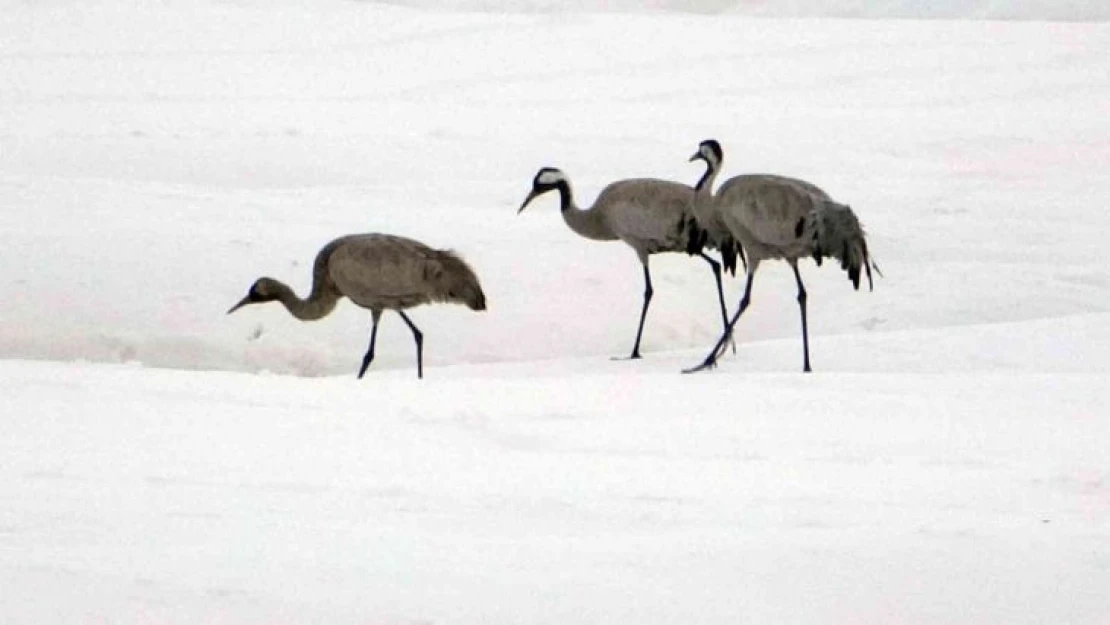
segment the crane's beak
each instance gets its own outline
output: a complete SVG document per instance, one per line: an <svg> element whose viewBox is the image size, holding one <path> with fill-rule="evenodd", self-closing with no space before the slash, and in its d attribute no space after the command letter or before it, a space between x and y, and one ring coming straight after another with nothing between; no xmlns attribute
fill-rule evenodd
<svg viewBox="0 0 1110 625"><path fill-rule="evenodd" d="M251 299L249 295L241 300L236 304L229 309L226 314L230 314L234 312L240 308L246 305L251 303Z"/></svg>
<svg viewBox="0 0 1110 625"><path fill-rule="evenodd" d="M542 193L533 188L531 192L527 196L523 202L518 210L518 216L534 198Z"/></svg>
<svg viewBox="0 0 1110 625"><path fill-rule="evenodd" d="M693 155L689 158L689 162L693 162L697 160L704 160L705 158L701 153L700 151Z"/></svg>

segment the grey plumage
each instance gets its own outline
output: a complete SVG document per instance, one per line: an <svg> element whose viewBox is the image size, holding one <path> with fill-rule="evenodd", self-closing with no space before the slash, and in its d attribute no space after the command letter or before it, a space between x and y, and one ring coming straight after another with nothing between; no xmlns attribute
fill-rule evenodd
<svg viewBox="0 0 1110 625"><path fill-rule="evenodd" d="M631 179L614 182L603 189L591 207L581 210L575 203L569 179L561 170L544 167L534 177L532 189L518 210L518 215L535 197L554 190L560 194L561 213L566 224L576 233L591 240L606 241L621 240L634 250L643 268L645 287L643 302L635 341L630 358L640 358L640 344L646 315L653 293L649 267L649 255L665 252L683 252L699 256L709 263L715 278L723 325L728 321L721 281L721 264L704 253L704 248L711 243L693 215L694 190L689 186L675 182L653 179ZM723 246L725 265L735 272L735 247Z"/></svg>
<svg viewBox="0 0 1110 625"><path fill-rule="evenodd" d="M731 233L728 228L712 211L708 210L708 204L704 202L699 205L696 201L696 194L699 189L711 189L713 181L720 170L706 161L706 171L695 186L695 201L691 209L699 228L703 245L720 250L725 269L735 276L736 262L738 256L746 268L747 262L743 248ZM689 161L699 160L700 156L696 153Z"/></svg>
<svg viewBox="0 0 1110 625"><path fill-rule="evenodd" d="M370 343L358 373L359 379L363 376L374 356L378 323L384 310L396 310L412 331L417 347L418 377L422 377L422 334L403 311L414 306L437 302L459 303L478 311L486 309L485 297L474 271L453 252L433 249L413 239L392 235L372 233L342 236L325 245L316 256L313 268L313 282L309 296L302 300L284 283L269 277L258 278L245 297L228 310L228 315L246 305L279 300L295 318L307 321L320 319L330 313L343 296L373 313Z"/></svg>
<svg viewBox="0 0 1110 625"><path fill-rule="evenodd" d="M797 265L798 258L813 257L819 266L825 258L836 258L858 291L862 271L866 274L869 288L873 288L871 270L875 266L869 255L864 230L850 207L835 202L820 188L803 180L766 174L736 176L723 183L715 195L711 188L723 160L723 151L715 140L703 141L693 159L705 160L709 169L695 188L695 213L700 221L725 228L738 240L747 254L745 291L738 308L721 338L702 364L689 371L712 367L732 333L734 325L749 305L754 274L764 259L784 259L791 265L796 280L803 335L804 371L811 371L809 354L806 309L807 296Z"/></svg>

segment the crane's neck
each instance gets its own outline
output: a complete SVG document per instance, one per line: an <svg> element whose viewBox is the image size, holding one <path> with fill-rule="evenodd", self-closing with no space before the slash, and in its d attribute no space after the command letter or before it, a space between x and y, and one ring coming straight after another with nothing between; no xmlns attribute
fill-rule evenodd
<svg viewBox="0 0 1110 625"><path fill-rule="evenodd" d="M693 205L693 211L695 218L705 226L713 221L711 211L713 203L713 193L712 189L719 170L719 163L716 164L706 160L706 170L695 186L694 200Z"/></svg>
<svg viewBox="0 0 1110 625"><path fill-rule="evenodd" d="M314 283L309 297L305 299L299 298L286 284L275 281L276 295L278 301L296 318L303 321L311 321L320 319L330 313L336 306L339 296L332 290L324 288L320 276L314 276Z"/></svg>
<svg viewBox="0 0 1110 625"><path fill-rule="evenodd" d="M562 217L568 226L576 233L585 238L603 241L618 239L604 222L602 213L595 208L585 209L578 208L574 200L570 183L564 180L559 182L557 186L561 201L560 208Z"/></svg>
<svg viewBox="0 0 1110 625"><path fill-rule="evenodd" d="M712 195L712 188L720 169L719 164L706 161L706 170L695 186L695 194L699 197L707 197Z"/></svg>

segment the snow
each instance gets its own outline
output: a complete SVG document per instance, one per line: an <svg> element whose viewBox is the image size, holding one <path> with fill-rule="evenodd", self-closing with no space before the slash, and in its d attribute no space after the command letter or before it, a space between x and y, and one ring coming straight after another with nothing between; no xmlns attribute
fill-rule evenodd
<svg viewBox="0 0 1110 625"><path fill-rule="evenodd" d="M1103 3L731 2L340 2L3 0L0 42L0 336L0 615L3 623L380 623L1102 623L1110 609L1110 419L1110 278L1106 277L1110 147L1105 111L1110 40ZM655 290L640 362L611 361L630 351L643 287L634 254L622 244L585 241L567 229L549 196L515 214L540 166L565 170L584 205L610 180L647 175L693 183L701 172L685 159L710 136L725 146L725 174L768 170L811 179L859 213L883 273L873 293L855 292L836 266L805 264L814 373L803 376L793 278L784 264L763 265L736 346L715 371L686 377L720 331L712 279L703 262L676 254L652 259ZM313 254L332 237L355 231L389 231L458 250L477 270L491 305L483 314L444 305L411 311L425 335L425 380L415 379L412 337L394 314L384 317L376 360L363 381L353 377L369 334L369 315L346 302L322 322L299 323L274 304L223 314L259 275L276 276L306 294ZM727 280L728 306L735 307L742 281Z"/></svg>
<svg viewBox="0 0 1110 625"><path fill-rule="evenodd" d="M824 17L864 19L971 19L1057 21L1105 21L1110 19L1110 6L1100 0L545 0L455 0L449 4L439 0L386 0L387 4L431 10L531 13L630 12L664 12L801 18Z"/></svg>
<svg viewBox="0 0 1110 625"><path fill-rule="evenodd" d="M631 376L616 362L585 373L520 374L515 365L443 368L422 383L396 371L365 385L346 378L296 379L87 365L6 363L5 493L18 507L4 506L5 592L0 608L12 622L291 622L730 622L738 618L755 622L1097 622L1106 611L1105 442L1110 426L1101 416L1106 376L972 374L935 381L915 374L766 373L681 377L673 372L682 359L664 356ZM799 391L822 401L818 407L798 402Z"/></svg>

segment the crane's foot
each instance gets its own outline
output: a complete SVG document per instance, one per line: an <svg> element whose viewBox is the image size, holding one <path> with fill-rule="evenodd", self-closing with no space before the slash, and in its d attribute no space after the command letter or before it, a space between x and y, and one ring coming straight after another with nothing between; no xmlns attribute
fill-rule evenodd
<svg viewBox="0 0 1110 625"><path fill-rule="evenodd" d="M715 368L717 364L716 358L707 358L704 362L697 366L691 368L683 369L682 374L689 374L711 369Z"/></svg>
<svg viewBox="0 0 1110 625"><path fill-rule="evenodd" d="M610 358L610 360L615 361L627 361L643 359L641 355L637 353L631 355L626 357L619 357L615 356Z"/></svg>

